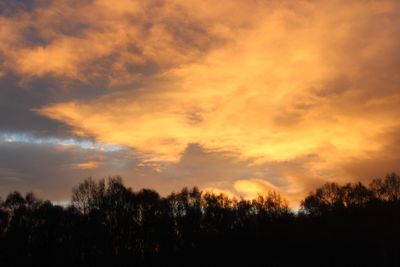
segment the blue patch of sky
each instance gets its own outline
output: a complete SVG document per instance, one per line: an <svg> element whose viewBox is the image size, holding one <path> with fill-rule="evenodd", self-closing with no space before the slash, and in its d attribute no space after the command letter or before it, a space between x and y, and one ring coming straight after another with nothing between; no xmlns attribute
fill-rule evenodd
<svg viewBox="0 0 400 267"><path fill-rule="evenodd" d="M90 140L80 140L73 138L68 138L46 137L38 137L28 133L6 133L2 132L4 133L0 133L0 143L20 143L44 145L67 145L79 147L83 149L96 149L101 150L107 152L112 152L122 150L124 149L124 147L115 145L103 144L94 142Z"/></svg>

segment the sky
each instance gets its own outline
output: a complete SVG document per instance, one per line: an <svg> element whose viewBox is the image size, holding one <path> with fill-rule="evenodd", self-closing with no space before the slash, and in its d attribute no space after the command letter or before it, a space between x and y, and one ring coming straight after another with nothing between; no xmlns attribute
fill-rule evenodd
<svg viewBox="0 0 400 267"><path fill-rule="evenodd" d="M32 191L41 197L57 201L69 200L72 188L88 176L97 179L115 175L122 175L126 184L136 190L144 187L156 189L163 195L191 186L239 197L249 198L275 190L288 199L294 208L306 194L326 182L369 182L390 172L400 172L400 2L395 0L332 1L282 0L152 0L0 0L0 196L12 190Z"/></svg>

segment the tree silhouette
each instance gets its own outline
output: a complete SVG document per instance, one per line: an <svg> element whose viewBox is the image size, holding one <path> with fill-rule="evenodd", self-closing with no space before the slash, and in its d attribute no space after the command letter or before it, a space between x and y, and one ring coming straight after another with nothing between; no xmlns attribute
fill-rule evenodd
<svg viewBox="0 0 400 267"><path fill-rule="evenodd" d="M370 187L375 197L383 201L396 202L400 200L400 176L394 173L393 173L386 175L385 179L378 178L373 180L370 185Z"/></svg>
<svg viewBox="0 0 400 267"><path fill-rule="evenodd" d="M327 183L310 193L301 203L301 210L295 214L289 209L287 201L275 191L251 200L231 198L225 195L202 192L197 188L184 188L179 192L163 197L151 189L132 190L124 185L121 176L96 181L89 178L73 188L71 202L67 207L54 205L49 201L40 200L31 192L24 196L16 191L10 193L3 201L0 197L0 263L5 266L29 266L46 265L69 266L101 266L105 265L122 266L134 265L141 266L188 265L195 266L236 265L245 266L396 266L400 264L399 252L400 246L400 176L391 173L385 177L374 179L368 187L360 183L339 185L335 183Z"/></svg>

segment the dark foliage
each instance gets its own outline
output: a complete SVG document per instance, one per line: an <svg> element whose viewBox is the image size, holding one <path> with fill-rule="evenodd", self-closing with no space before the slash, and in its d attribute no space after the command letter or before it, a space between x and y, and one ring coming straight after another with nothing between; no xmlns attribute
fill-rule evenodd
<svg viewBox="0 0 400 267"><path fill-rule="evenodd" d="M400 266L400 176L391 174L382 179L376 179L368 187L361 183L341 185L329 182L308 195L302 202L300 211L295 213L289 210L285 200L276 193L272 192L255 200L233 199L226 196L200 192L196 187L163 197L153 190L145 189L136 192L124 186L119 176L99 181L88 179L73 189L71 205L67 207L57 206L48 201L39 200L31 192L24 196L17 192L10 193L4 200L0 199L0 266L7 266L204 266Z"/></svg>

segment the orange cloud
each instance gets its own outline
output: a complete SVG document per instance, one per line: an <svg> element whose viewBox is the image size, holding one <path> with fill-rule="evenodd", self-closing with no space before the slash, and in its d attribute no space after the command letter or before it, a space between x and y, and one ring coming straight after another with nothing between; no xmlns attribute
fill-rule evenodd
<svg viewBox="0 0 400 267"><path fill-rule="evenodd" d="M238 196L234 193L229 190L225 189L217 189L219 188L207 187L209 188L205 188L202 190L203 194L206 193L215 194L213 195L218 195L222 194L232 199L234 198L238 198Z"/></svg>
<svg viewBox="0 0 400 267"><path fill-rule="evenodd" d="M6 54L5 66L26 77L52 75L62 80L74 79L85 80L100 78L107 80L109 90L104 95L88 100L79 100L50 104L36 110L39 114L69 125L75 134L94 137L100 142L131 147L144 155L148 161L177 163L189 144L196 143L209 151L228 151L236 154L239 159L254 165L291 161L314 154L315 160L304 163L313 179L327 173L350 179L351 175L342 168L349 160L368 160L372 154L381 153L389 143L380 137L389 130L398 127L400 93L398 89L400 63L392 58L399 53L399 30L392 26L399 23L400 4L396 1L347 2L342 0L325 2L301 1L242 1L226 0L222 2L175 0L154 3L139 1L121 1L111 6L108 1L96 0L72 9L66 1L55 2L47 9L38 9L35 15L23 14L20 19L6 20L0 36L10 35L10 41L0 45L1 51ZM290 173L281 177L289 184L281 187L283 193L298 195L308 189L304 174ZM64 7L65 16L86 26L67 35L49 22L59 18L56 11ZM14 43L20 43L25 25L35 26L41 34L44 44L31 47L21 45L10 49ZM250 195L268 185L258 179L233 184L237 191Z"/></svg>
<svg viewBox="0 0 400 267"><path fill-rule="evenodd" d="M71 125L76 131L95 136L101 141L129 146L151 155L154 160L177 161L188 143L198 143L208 149L223 149L236 151L244 158L257 158L259 162L274 160L289 160L302 155L317 153L321 156L327 157L332 164L342 160L341 155L362 157L365 151L378 151L383 145L375 137L386 129L393 126L398 111L382 116L373 110L368 118L363 112L378 99L366 99L363 104L354 106L354 99L363 98L364 91L372 90L367 87L345 88L343 93L326 97L330 80L341 79L338 73L358 82L358 76L362 75L364 60L375 60L380 54L376 52L378 46L390 46L389 41L376 40L360 51L354 51L350 60L347 51L335 50L335 46L352 47L355 39L351 34L359 34L371 26L368 21L352 22L351 17L358 15L365 19L382 10L374 5L367 7L354 4L352 12L333 6L337 11L333 17L327 6L300 2L293 6L278 6L270 12L268 8L262 9L266 16L247 22L252 26L236 29L235 39L212 50L197 61L169 69L167 73L169 78L156 85L149 84L141 89L124 91L117 94L110 94L88 102L77 101L52 105L42 108L39 113ZM233 28L229 19L225 21L227 28ZM173 49L181 51L179 47Z"/></svg>
<svg viewBox="0 0 400 267"><path fill-rule="evenodd" d="M245 198L249 198L252 199L256 198L260 195L266 195L270 192L274 191L278 191L276 187L267 181L266 180L258 179L248 179L244 180L239 180L234 183L234 188L239 194Z"/></svg>
<svg viewBox="0 0 400 267"><path fill-rule="evenodd" d="M99 78L107 80L110 85L124 84L141 79L142 73L153 67L162 68L187 62L193 60L201 51L203 43L209 42L208 38L212 37L213 33L208 36L204 36L198 33L193 21L181 32L170 26L178 25L186 19L187 13L181 6L181 1L151 2L146 2L135 0L122 0L112 4L108 1L99 0L74 4L69 1L62 0L50 2L44 7L35 8L27 12L20 12L17 16L9 18L0 18L1 25L0 38L3 42L0 46L0 50L4 55L4 65L27 78L51 75L65 79L76 79L84 81L92 81ZM32 45L25 45L32 40L26 40L26 33L36 36L39 40ZM198 49L191 47L192 42L200 47Z"/></svg>
<svg viewBox="0 0 400 267"><path fill-rule="evenodd" d="M102 165L102 162L96 161L86 161L88 162L83 162L79 163L71 164L71 168L76 169L86 170L91 169L96 169Z"/></svg>
<svg viewBox="0 0 400 267"><path fill-rule="evenodd" d="M304 196L304 190L293 192L293 187L298 186L291 182L288 186L278 187L264 179L254 178L248 178L234 181L232 188L228 187L227 188L219 187L208 187L203 190L205 192L210 192L218 195L223 194L231 198L251 200L256 199L260 196L266 196L274 192L280 194L284 199L288 200L290 207L297 209L301 200Z"/></svg>

